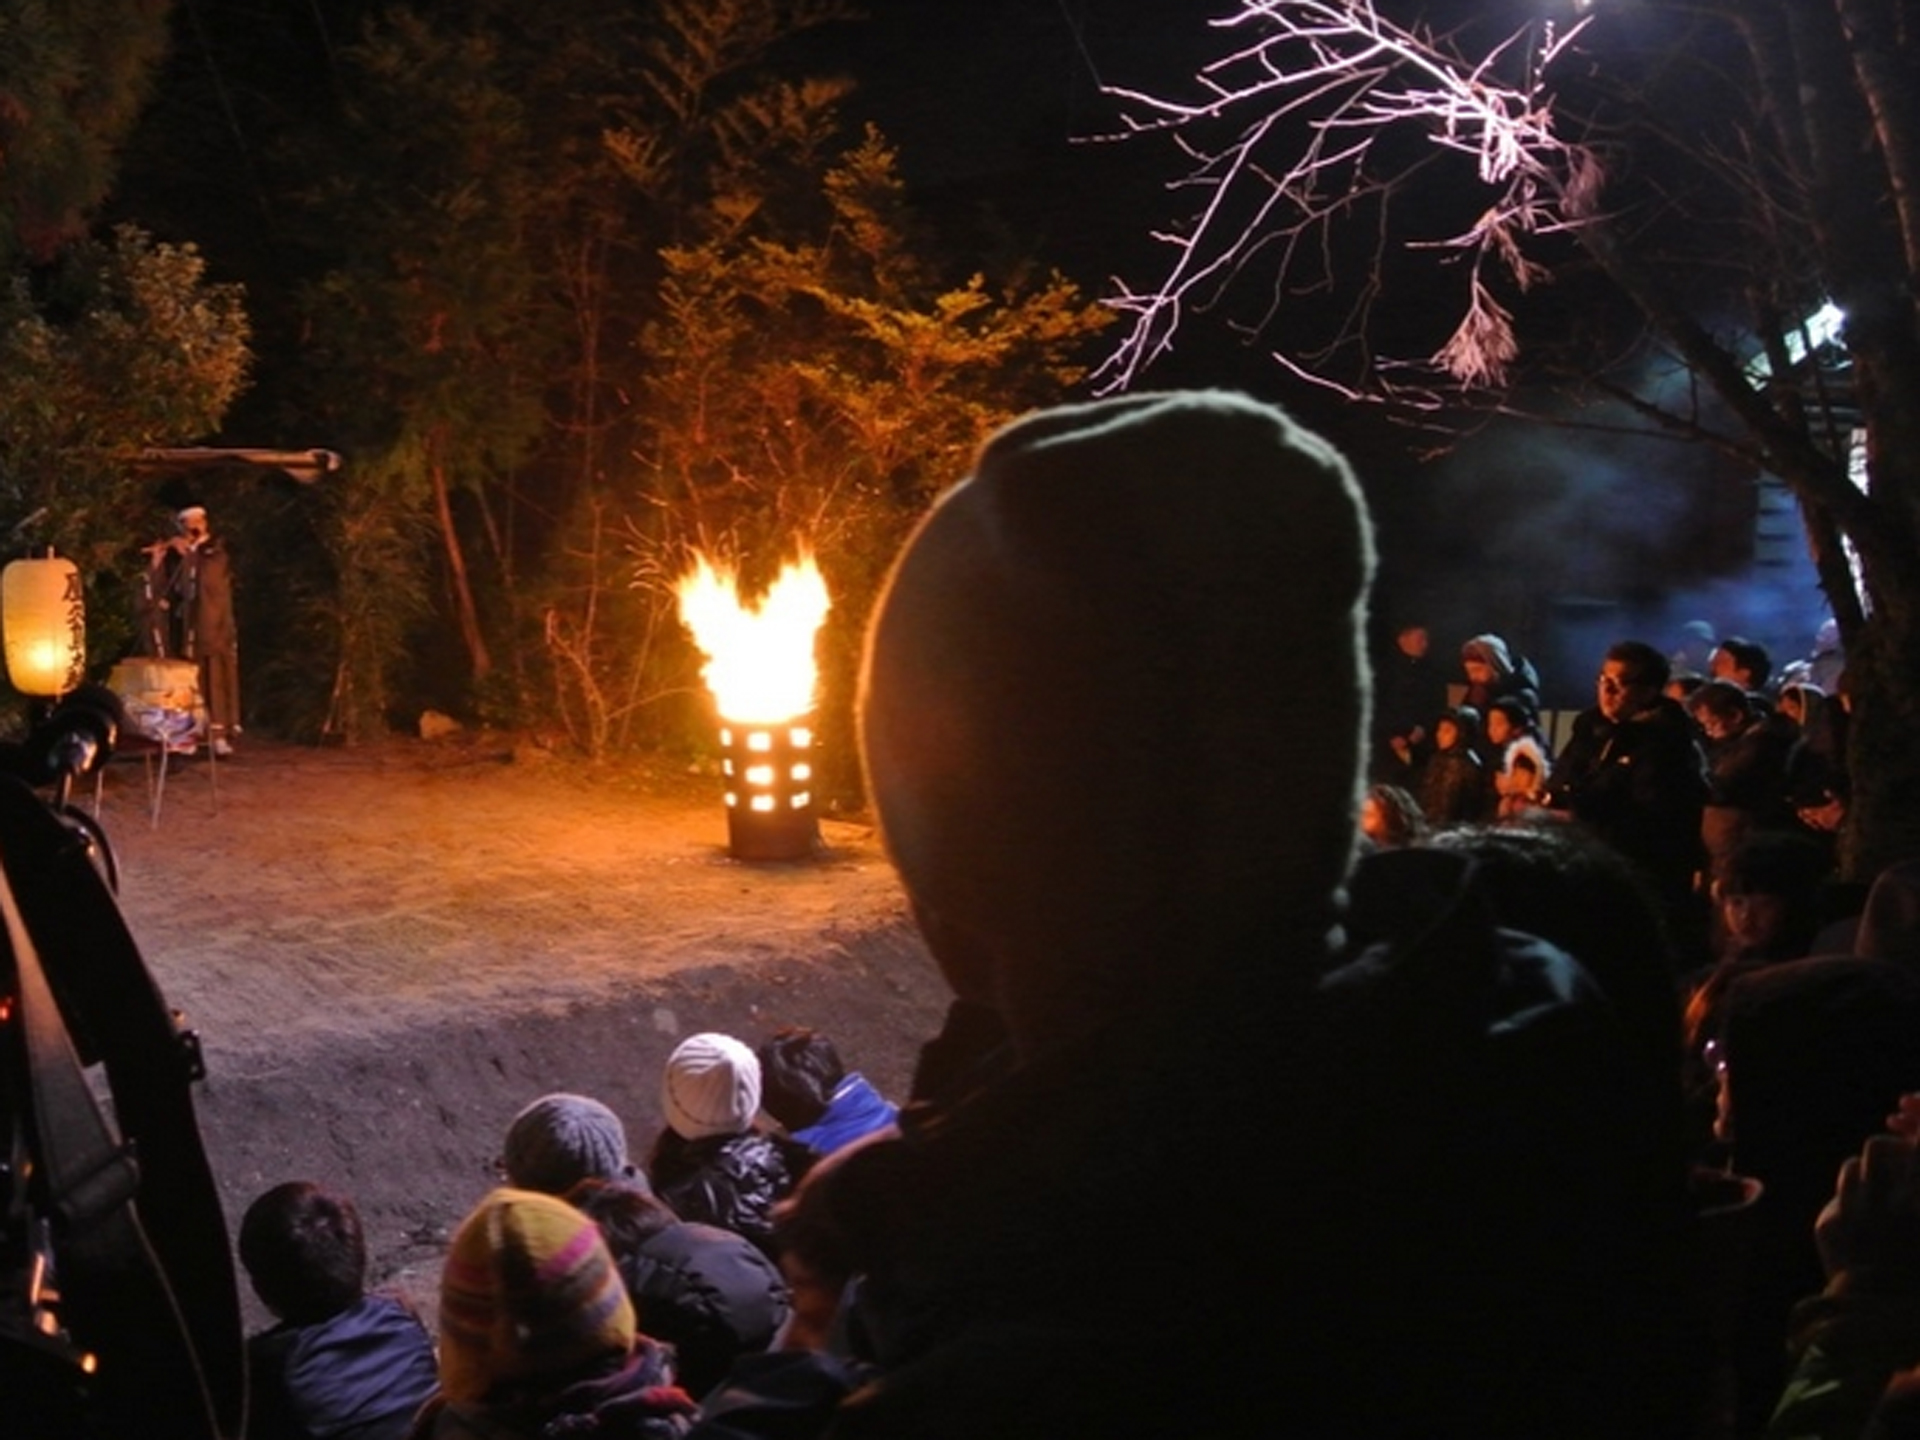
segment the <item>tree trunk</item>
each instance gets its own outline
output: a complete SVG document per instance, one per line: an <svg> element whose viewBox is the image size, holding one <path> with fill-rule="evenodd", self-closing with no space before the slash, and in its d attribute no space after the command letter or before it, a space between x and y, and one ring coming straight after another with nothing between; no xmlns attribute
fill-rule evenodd
<svg viewBox="0 0 1920 1440"><path fill-rule="evenodd" d="M1886 596L1864 626L1859 644L1847 652L1848 689L1853 698L1848 753L1853 792L1841 847L1842 870L1850 878L1867 882L1890 862L1920 854L1920 747L1914 740L1920 729L1920 614L1907 585Z"/></svg>
<svg viewBox="0 0 1920 1440"><path fill-rule="evenodd" d="M491 674L492 662L480 626L464 555L455 524L441 446L436 442L429 446L428 466L432 483L437 516L448 561L451 589L462 637L469 654L472 677L476 683L484 680Z"/></svg>

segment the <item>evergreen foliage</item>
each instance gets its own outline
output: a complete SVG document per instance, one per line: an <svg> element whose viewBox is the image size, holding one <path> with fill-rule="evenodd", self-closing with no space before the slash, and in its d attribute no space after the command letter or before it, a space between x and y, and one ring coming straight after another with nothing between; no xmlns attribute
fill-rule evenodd
<svg viewBox="0 0 1920 1440"><path fill-rule="evenodd" d="M142 447L184 443L214 430L248 376L249 326L238 286L208 282L203 259L193 247L159 244L132 227L121 227L105 240L68 246L48 268L13 273L0 296L0 513L12 526L41 515L17 537L53 545L76 561L89 583L89 643L95 660L111 660L130 634L131 605L121 578L134 566L127 553L157 526L151 481L133 463Z"/></svg>

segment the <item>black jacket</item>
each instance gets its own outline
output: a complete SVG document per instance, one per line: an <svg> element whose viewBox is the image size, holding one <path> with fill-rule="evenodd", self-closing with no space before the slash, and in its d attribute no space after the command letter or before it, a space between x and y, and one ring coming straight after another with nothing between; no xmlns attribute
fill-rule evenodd
<svg viewBox="0 0 1920 1440"><path fill-rule="evenodd" d="M1606 720L1596 708L1581 713L1565 750L1556 761L1549 803L1564 810L1642 869L1664 898L1685 894L1702 862L1700 828L1707 787L1704 757L1685 712L1672 700L1662 696L1653 707L1617 723Z"/></svg>
<svg viewBox="0 0 1920 1440"><path fill-rule="evenodd" d="M741 1235L706 1224L678 1222L657 1231L632 1252L615 1257L647 1334L674 1345L680 1383L691 1395L700 1396L725 1376L736 1357L765 1350L789 1314L789 1292L778 1268L759 1248Z"/></svg>
<svg viewBox="0 0 1920 1440"><path fill-rule="evenodd" d="M655 1193L682 1219L716 1226L746 1237L770 1255L774 1254L772 1208L800 1181L812 1159L805 1147L759 1131L687 1141L668 1129L662 1133L648 1168Z"/></svg>

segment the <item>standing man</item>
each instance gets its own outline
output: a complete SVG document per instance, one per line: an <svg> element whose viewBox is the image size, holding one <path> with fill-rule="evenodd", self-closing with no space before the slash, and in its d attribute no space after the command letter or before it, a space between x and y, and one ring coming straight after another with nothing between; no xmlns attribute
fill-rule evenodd
<svg viewBox="0 0 1920 1440"><path fill-rule="evenodd" d="M209 712L209 737L212 751L221 758L233 754L232 739L240 733L237 629L233 612L231 564L224 542L211 533L206 508L195 505L178 511L179 535L146 548L150 558L148 589L166 613L167 653L200 662L202 696Z"/></svg>
<svg viewBox="0 0 1920 1440"><path fill-rule="evenodd" d="M1627 640L1608 648L1596 681L1596 705L1578 716L1567 747L1556 761L1549 804L1568 813L1638 866L1656 891L1679 944L1700 939L1699 917L1693 896L1694 879L1704 860L1700 822L1708 790L1705 759L1683 707L1663 694L1671 670L1665 655L1643 642Z"/></svg>

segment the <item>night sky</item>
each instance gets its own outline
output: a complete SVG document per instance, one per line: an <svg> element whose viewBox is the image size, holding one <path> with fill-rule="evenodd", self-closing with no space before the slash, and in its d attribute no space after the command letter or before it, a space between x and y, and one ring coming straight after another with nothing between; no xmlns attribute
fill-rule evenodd
<svg viewBox="0 0 1920 1440"><path fill-rule="evenodd" d="M1162 91L1180 86L1222 42L1205 21L1232 6L1225 0L871 0L868 20L818 29L795 45L810 68L846 73L858 83L844 110L852 122L876 121L895 145L913 198L953 235L1005 234L1007 244L1065 272L1094 295L1111 293L1116 275L1139 287L1155 280L1166 253L1150 233L1181 218L1184 199L1167 187L1182 173L1172 147L1153 140L1098 143L1117 129L1117 113L1101 82ZM1280 401L1353 457L1381 525L1387 607L1427 608L1440 635L1486 628L1546 631L1556 597L1543 591L1569 535L1582 536L1575 585L1604 591L1626 572L1645 568L1650 528L1685 529L1685 505L1711 464L1700 453L1664 443L1644 451L1578 434L1508 427L1436 464L1410 458L1432 441L1393 423L1377 408L1343 403L1285 374L1260 345L1238 340L1219 316L1189 315L1170 355L1145 374L1146 386L1225 384ZM270 22L266 9L201 1L207 17L221 12L310 57L273 100L298 106L301 85L315 79L316 21L357 7L359 0L289 6ZM271 136L256 135L247 157L208 156L195 183L225 187L225 202L244 204L247 168L270 163ZM127 210L166 234L166 208L185 226L213 197L182 188L169 195L140 195L136 187ZM1745 599L1722 586L1711 598L1723 613L1739 609ZM1393 296L1393 317L1403 320L1422 300L1404 292ZM1670 624L1709 600L1676 597ZM261 216L255 243L272 246L272 216Z"/></svg>

